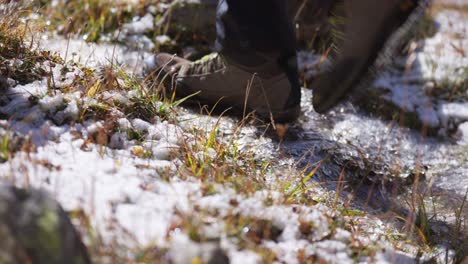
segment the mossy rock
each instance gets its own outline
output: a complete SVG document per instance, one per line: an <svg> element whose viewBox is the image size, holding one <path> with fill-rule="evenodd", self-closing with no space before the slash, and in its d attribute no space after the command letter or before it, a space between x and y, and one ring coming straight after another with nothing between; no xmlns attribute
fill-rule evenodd
<svg viewBox="0 0 468 264"><path fill-rule="evenodd" d="M74 228L68 216L58 203L53 199L44 191L20 189L12 186L0 184L0 238L0 263L84 263L82 264L91 263L86 249L80 238L79 234Z"/></svg>

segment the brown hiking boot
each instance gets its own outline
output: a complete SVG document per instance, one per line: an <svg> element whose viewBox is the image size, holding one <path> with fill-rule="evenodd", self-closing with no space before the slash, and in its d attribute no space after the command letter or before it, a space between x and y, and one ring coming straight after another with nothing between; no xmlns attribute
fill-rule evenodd
<svg viewBox="0 0 468 264"><path fill-rule="evenodd" d="M339 5L341 15L335 16L335 35L337 39L335 43L336 50L332 60L332 65L329 70L319 76L311 85L313 92L313 103L315 111L321 113L325 112L334 106L353 89L366 74L370 67L374 65L379 55L388 56L398 43L396 43L410 26L417 18L427 1L423 0L387 0L383 1L371 0L356 0L354 1L345 1Z"/></svg>
<svg viewBox="0 0 468 264"><path fill-rule="evenodd" d="M244 116L252 112L258 117L263 120L281 123L295 120L301 112L299 102L291 104L288 99L293 90L286 75L277 64L269 61L264 64L253 67L242 66L228 60L218 53L213 53L193 62L165 53L155 54L152 60L146 60L147 68L153 70L153 74L159 82L163 84L164 94L169 95L175 94L176 98L182 98L191 96L188 101L215 107L218 112L233 108L234 113Z"/></svg>

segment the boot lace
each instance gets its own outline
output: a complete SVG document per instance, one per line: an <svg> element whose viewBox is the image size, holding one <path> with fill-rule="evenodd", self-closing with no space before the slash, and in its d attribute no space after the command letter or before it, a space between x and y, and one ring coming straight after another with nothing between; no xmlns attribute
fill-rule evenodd
<svg viewBox="0 0 468 264"><path fill-rule="evenodd" d="M198 60L188 64L182 66L178 74L184 76L190 75L194 76L199 75L205 75L213 73L217 71L222 70L226 67L223 58L217 53L212 53L205 56Z"/></svg>

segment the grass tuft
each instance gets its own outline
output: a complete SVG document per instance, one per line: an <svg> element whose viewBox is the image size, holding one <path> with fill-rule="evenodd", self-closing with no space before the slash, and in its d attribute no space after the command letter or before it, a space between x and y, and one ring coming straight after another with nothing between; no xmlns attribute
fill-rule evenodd
<svg viewBox="0 0 468 264"><path fill-rule="evenodd" d="M50 30L55 31L66 36L73 35L82 35L84 40L91 42L96 42L100 40L106 35L114 32L124 23L130 21L135 12L134 7L124 1L111 1L107 0L103 1L95 0L59 0L53 5L48 1L35 1L35 7L38 8L43 15L48 18L47 24L50 25Z"/></svg>
<svg viewBox="0 0 468 264"><path fill-rule="evenodd" d="M0 72L2 76L14 79L21 84L29 83L49 74L41 67L43 62L48 61L59 63L62 62L62 59L48 51L41 51L36 48L35 41L31 33L41 31L41 29L38 25L31 23L22 18L28 13L26 8L17 3L10 3L4 1L0 1L1 6L0 11Z"/></svg>

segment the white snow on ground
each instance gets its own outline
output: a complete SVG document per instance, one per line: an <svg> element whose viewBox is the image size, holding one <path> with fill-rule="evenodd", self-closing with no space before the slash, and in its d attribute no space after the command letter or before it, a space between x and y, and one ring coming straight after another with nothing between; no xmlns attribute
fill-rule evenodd
<svg viewBox="0 0 468 264"><path fill-rule="evenodd" d="M468 102L454 104L441 100L436 100L428 95L426 91L433 83L454 82L459 82L466 80L468 72L468 57L460 52L468 50L468 40L466 18L466 14L451 10L443 10L434 15L437 31L433 36L412 44L414 51L406 58L400 58L396 59L397 67L409 69L404 71L390 69L380 75L373 85L377 88L388 92L384 97L406 111L417 113L421 121L431 127L436 128L440 127L443 135L448 130L453 129L448 123L455 119L455 126L468 120L464 113L468 113ZM468 93L468 87L460 87L461 92ZM421 88L429 85L429 87Z"/></svg>
<svg viewBox="0 0 468 264"><path fill-rule="evenodd" d="M337 233L337 241L329 240L311 245L308 241L301 238L298 230L299 218L309 221L314 225L313 240L321 240L330 233L328 219L329 209L324 207L302 207L294 213L292 207L279 205L265 206L264 201L273 194L263 190L252 197L242 197L231 190L221 186L217 186L219 194L204 197L201 192L200 182L195 179L188 181L179 180L177 176L177 159L168 162L166 155L162 160L154 159L141 159L131 154L131 146L121 150L115 150L95 144L86 144L84 138L95 129L96 124L68 126L56 126L48 122L38 127L25 128L21 121L7 128L12 131L30 130L39 146L36 153L19 153L7 163L0 164L1 177L13 182L19 186L32 186L49 190L67 211L82 209L90 215L93 224L106 239L124 240L125 235L115 230L120 228L129 232L134 241L124 241L131 246L142 246L151 244L163 247L168 247L167 235L170 231L171 223L178 220L177 212L187 215L193 214L195 205L210 212L217 212L220 216L240 214L246 217L253 217L270 220L283 230L278 242L266 242L265 246L279 253L279 258L289 263L294 263L298 249L305 248L310 254L317 253L324 259L335 260L340 263L352 262L346 244L338 241L348 240L347 230ZM176 232L171 241L175 263L184 263L201 253L198 244L189 241L185 235ZM258 256L250 252L238 252L222 234L223 227L214 223L213 238L221 236L223 248L228 249L234 263L258 263ZM148 130L159 130L159 138L154 145L169 142L175 147L178 138L188 136L180 134L167 123L149 124ZM161 174L168 174L172 175L168 182L161 179ZM235 208L229 203L234 198L240 203ZM183 253L177 250L182 246L187 247ZM132 145L129 141L125 145Z"/></svg>
<svg viewBox="0 0 468 264"><path fill-rule="evenodd" d="M73 38L65 39L56 36L52 38L45 35L39 44L44 48L53 52L57 52L60 56L68 61L72 60L86 67L96 67L102 65L108 65L111 63L119 65L122 65L123 69L131 73L139 74L143 63L144 58L148 57L150 53L137 48L137 51L121 45L102 43L98 44L94 43L89 43L82 40Z"/></svg>
<svg viewBox="0 0 468 264"><path fill-rule="evenodd" d="M468 57L459 53L464 50L468 50L468 35L466 21L466 15L453 10L446 10L435 14L434 19L436 21L437 31L434 36L424 39L424 44L421 50L417 52L417 60L421 65L421 74L427 79L443 80L447 78L454 80L467 76L463 71L468 66Z"/></svg>
<svg viewBox="0 0 468 264"><path fill-rule="evenodd" d="M195 257L202 257L219 246L225 250L233 263L260 263L260 256L251 251L239 249L231 238L225 234L225 219L238 215L246 218L267 220L282 231L276 241L270 240L263 241L261 245L276 253L278 260L297 264L297 253L302 250L307 255L315 255L325 260L338 263L353 263L349 246L351 234L343 229L331 234L330 219L336 212L322 205L311 206L284 205L284 193L266 189L250 195L240 194L227 186L215 185L216 194L208 195L203 194L200 180L195 177L181 177L181 164L180 155L187 143L194 144L193 135L187 131L196 128L210 132L218 120L213 117L203 117L190 113L181 114L179 125L161 121L157 117L151 123L137 118L129 119L114 109L118 130L108 135L109 147L93 143L100 141L100 131L105 129L105 120L87 121L82 124L67 124L79 117L83 107L97 100L82 97L83 91L67 94L58 91L52 95L47 88L47 79L24 85L18 85L6 91L9 102L0 107L0 113L11 117L9 121L1 121L0 129L18 133L31 140L37 147L35 152L19 152L7 162L0 164L0 177L19 186L31 186L48 190L69 211L82 210L90 217L92 225L107 242L118 241L131 248L151 245L169 249L169 254L175 263L185 263ZM271 159L275 152L271 139L256 136L256 128L247 126L241 129L242 136L238 143L240 151L253 151L255 157L261 160ZM193 242L179 228L173 229L174 223L181 222L181 216L202 220L201 228L205 237L217 239L219 243L205 245ZM282 161L287 169L267 175L268 182L276 183L293 171L292 162ZM222 118L220 129L227 141L237 127L231 118ZM365 239L369 234L355 235L354 240L360 240L362 245L385 247L384 235L372 240ZM141 146L134 140L128 140L127 132L131 130L138 131L146 140ZM108 92L103 92L104 98L115 96L121 102L127 101L132 92L122 92L118 95ZM73 77L81 74L80 70L76 70L56 83L57 87L68 85ZM365 224L374 226L384 234L385 226L377 219L367 219ZM108 46L90 60L97 63L103 60L98 55L107 56L113 47ZM310 223L313 232L307 235L301 234L300 221ZM96 49L91 45L81 44L74 39L73 48ZM149 160L138 153L150 151L153 155ZM201 210L216 217L197 216ZM38 99L37 105L30 103L32 94ZM214 150L207 150L207 155L216 156ZM242 232L248 234L251 230L243 228ZM122 53L114 53L118 60ZM54 72L60 72L60 68L54 68ZM123 49L117 48L115 50L124 53ZM238 201L233 207L232 200ZM185 248L181 253L180 246Z"/></svg>
<svg viewBox="0 0 468 264"><path fill-rule="evenodd" d="M201 180L183 175L180 156L186 147L196 143L191 130L195 127L209 133L218 119L211 117L200 117L192 113L182 113L176 125L156 118L150 122L135 118L129 118L115 109L118 130L107 136L108 146L97 143L106 120L88 121L81 124L73 124L81 114L82 108L97 101L93 98L83 98L83 91L67 94L49 92L47 79L26 85L11 87L6 93L11 101L0 107L0 114L10 116L10 121L0 121L0 130L16 132L31 140L37 147L36 152L20 151L6 162L0 164L0 178L20 186L32 186L49 190L66 210L84 210L90 217L93 227L109 242L115 239L131 248L153 245L169 249L169 255L175 263L189 263L196 257L206 258L202 255L218 246L225 250L232 263L261 263L261 258L257 253L237 247L235 239L225 233L226 218L237 215L244 217L267 220L283 231L275 240L260 241L262 246L275 252L278 260L287 263L298 263L298 254L302 251L308 256L315 256L330 263L352 263L356 261L351 254L350 246L375 248L378 252L374 260L383 263L413 261L412 257L394 252L386 239L389 230L381 220L364 217L343 217L340 222L348 221L359 231L354 233L340 228L332 231L332 218L342 218L338 212L322 204L311 206L290 205L284 202L284 193L278 191L273 184L288 178L293 169L291 160L282 160L280 165L286 167L281 171L266 175L267 188L249 195L236 193L231 187L214 184L215 193L208 195L203 193ZM50 50L59 52L63 58L72 59L90 67L95 67L113 62L127 65L126 70L135 73L147 53L130 51L119 45L89 44L81 40L42 39L42 45ZM420 107L432 104L423 94L408 92L410 85L399 85L389 78L380 81L382 88L397 87L391 90L391 98L403 108L427 114L426 122L436 125L446 120L439 118L451 111L463 112L464 106L450 105L430 110ZM274 145L271 140L257 135L255 127L246 126L241 129L242 136L238 141L239 151L252 152L257 160L268 160L275 156ZM179 227L173 228L184 217L190 220L203 220L201 227L205 236L220 242L212 244L195 243ZM233 136L236 125L230 118L221 118L219 134L226 140ZM427 67L423 58L444 39L437 35L430 39L417 58L422 68ZM131 93L107 91L102 93L102 97L125 102L129 100ZM59 88L70 84L75 76L83 73L76 69L56 81L55 85ZM152 17L144 17L136 20L135 24L127 26L127 31L138 32L147 30L144 22ZM446 65L466 65L466 59L455 58L453 53L447 53ZM131 130L138 131L145 139L144 145L128 138L127 133ZM305 54L300 54L302 64L318 59ZM447 67L436 69L433 78L451 71ZM301 221L311 225L312 233L301 231ZM30 104L31 94L38 98L38 105ZM53 68L54 76L58 76L61 69L59 65ZM140 154L146 151L152 152L152 157L148 159ZM305 66L312 71L316 70L313 62ZM217 154L208 149L206 154L212 157ZM246 227L240 231L244 234L252 231ZM326 195L324 190L317 190L319 196ZM310 102L306 102L303 109L310 109ZM363 257L357 261L364 262L371 260Z"/></svg>

